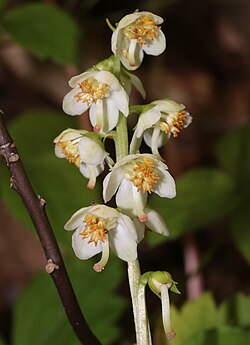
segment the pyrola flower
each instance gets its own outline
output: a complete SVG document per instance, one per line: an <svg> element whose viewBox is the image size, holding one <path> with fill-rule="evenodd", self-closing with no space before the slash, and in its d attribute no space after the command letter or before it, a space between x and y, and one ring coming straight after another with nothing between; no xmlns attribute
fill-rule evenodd
<svg viewBox="0 0 250 345"><path fill-rule="evenodd" d="M108 155L104 148L103 143L98 138L98 134L91 133L92 137L86 136L91 134L87 131L83 130L67 129L60 134L54 141L55 145L55 153L57 157L62 158L66 158L70 163L74 163L79 169L83 176L89 179L87 187L92 190L95 187L96 177L99 176L104 169L104 165L105 159L110 166L113 163L111 159Z"/></svg>
<svg viewBox="0 0 250 345"><path fill-rule="evenodd" d="M186 128L190 124L192 120L192 116L185 110L185 106L169 99L165 99L163 100L159 100L151 103L152 107L148 110L140 114L138 121L131 143L130 148L130 152L133 153L137 151L141 143L142 137L143 137L146 143L152 150L153 154L159 155L158 148L163 145L170 136L177 137L180 132L182 128Z"/></svg>
<svg viewBox="0 0 250 345"><path fill-rule="evenodd" d="M169 290L176 293L180 293L176 285L177 283L173 280L171 275L167 271L160 272L162 271L150 272L148 279L148 284L151 290L161 299L162 309L162 317L163 325L166 336L168 340L174 339L176 335L172 327L171 322L170 315L170 311Z"/></svg>
<svg viewBox="0 0 250 345"><path fill-rule="evenodd" d="M79 115L86 111L89 107L90 111L90 121L96 132L106 133L114 128L117 124L119 116L119 111L123 113L124 116L128 116L128 96L116 77L111 73L107 71L88 71L72 78L69 82L69 84L73 89L64 97L63 104L63 110L70 115Z"/></svg>
<svg viewBox="0 0 250 345"><path fill-rule="evenodd" d="M142 62L144 53L155 56L160 54L166 49L166 42L165 37L159 25L163 22L162 18L149 12L144 11L142 12L137 12L127 15L121 19L112 35L112 50L114 54L119 56L122 63L128 70L134 70L138 68Z"/></svg>
<svg viewBox="0 0 250 345"><path fill-rule="evenodd" d="M100 272L105 266L109 257L109 246L118 257L123 260L129 262L136 260L137 256L137 242L138 238L135 226L132 220L128 216L123 214L115 209L104 205L93 205L95 206L85 207L77 211L65 225L65 230L72 230L76 229L72 237L72 247L77 257L82 260L85 260L90 258L101 252L102 252L101 260L97 263L93 267L96 272Z"/></svg>
<svg viewBox="0 0 250 345"><path fill-rule="evenodd" d="M162 197L172 198L176 196L175 183L173 178L167 170L167 166L153 155L151 154L132 154L124 157L116 163L109 174L105 178L103 182L103 197L105 202L109 201L113 195L117 192L116 197L116 203L118 207L132 213L139 218L140 222L148 222L148 217L144 210L146 205L148 193L154 192L155 193Z"/></svg>

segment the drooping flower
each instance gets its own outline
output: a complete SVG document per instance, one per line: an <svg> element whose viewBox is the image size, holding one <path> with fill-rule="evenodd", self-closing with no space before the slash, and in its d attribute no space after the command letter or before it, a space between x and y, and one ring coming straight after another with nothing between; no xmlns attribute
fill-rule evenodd
<svg viewBox="0 0 250 345"><path fill-rule="evenodd" d="M101 260L97 263L93 267L96 272L100 272L105 266L109 257L109 246L118 257L123 260L129 262L136 260L137 256L137 244L138 238L135 226L132 220L128 216L123 214L115 209L104 205L93 205L95 206L86 207L79 209L63 227L67 230L72 230L76 229L72 237L72 247L77 257L82 260L85 260L90 258L101 252L102 252Z"/></svg>
<svg viewBox="0 0 250 345"><path fill-rule="evenodd" d="M69 82L69 84L73 89L64 97L63 104L63 110L70 115L79 115L85 112L90 107L90 121L96 132L106 133L114 128L117 124L119 116L119 112L122 112L124 116L128 116L128 96L116 77L111 73L107 71L88 71L72 78Z"/></svg>
<svg viewBox="0 0 250 345"><path fill-rule="evenodd" d="M143 275L148 279L148 285L153 292L161 299L162 311L162 317L163 325L166 336L168 340L174 339L176 335L173 329L171 323L170 314L169 289L173 292L178 294L180 293L176 285L177 284L169 273L165 271L158 271L156 272L149 272Z"/></svg>
<svg viewBox="0 0 250 345"><path fill-rule="evenodd" d="M148 217L145 211L148 193L154 192L155 193L162 197L172 198L176 196L175 183L173 178L167 170L167 166L153 155L151 154L133 154L124 157L116 163L109 174L105 178L103 182L103 197L105 202L109 201L116 192L116 203L118 207L138 217L141 222L148 222Z"/></svg>
<svg viewBox="0 0 250 345"><path fill-rule="evenodd" d="M169 138L170 136L177 137L180 132L182 128L186 128L190 124L192 120L192 116L185 110L185 106L169 99L163 99L151 103L150 109L145 111L140 114L137 125L134 132L130 147L130 152L135 153L139 148L143 137L146 143L152 150L153 154L159 155L158 148L162 146Z"/></svg>
<svg viewBox="0 0 250 345"><path fill-rule="evenodd" d="M54 141L55 145L55 153L57 157L62 158L66 158L70 163L74 163L79 169L83 176L89 179L87 187L92 190L95 187L96 177L100 175L104 169L104 165L105 159L110 166L112 162L104 148L104 146L100 139L98 138L98 134L92 133L91 132L91 137L87 137L90 135L89 131L83 130L67 129L60 134Z"/></svg>
<svg viewBox="0 0 250 345"><path fill-rule="evenodd" d="M144 53L155 56L160 54L166 49L166 42L165 37L159 25L163 22L162 18L149 12L144 11L142 12L137 12L127 15L121 19L112 35L112 50L114 54L119 56L124 66L129 70L135 70L140 66L143 59Z"/></svg>

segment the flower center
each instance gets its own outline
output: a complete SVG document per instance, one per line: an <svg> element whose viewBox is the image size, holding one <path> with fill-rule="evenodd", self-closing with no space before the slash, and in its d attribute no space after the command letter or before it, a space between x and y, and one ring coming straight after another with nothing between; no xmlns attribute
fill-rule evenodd
<svg viewBox="0 0 250 345"><path fill-rule="evenodd" d="M81 90L82 91L75 95L76 102L77 101L87 102L88 106L90 106L93 102L97 102L97 100L101 100L105 97L109 96L110 92L110 87L109 85L104 83L100 83L96 80L93 78L89 78L77 84Z"/></svg>
<svg viewBox="0 0 250 345"><path fill-rule="evenodd" d="M127 31L127 36L131 39L136 39L141 48L144 44L147 44L147 40L152 41L159 35L158 30L159 32L160 27L154 24L154 21L152 17L148 15L138 18L138 19L130 25L128 27L126 31Z"/></svg>
<svg viewBox="0 0 250 345"><path fill-rule="evenodd" d="M84 238L90 238L88 242L88 244L92 242L94 242L95 246L97 246L98 242L98 241L105 242L105 239L108 232L108 230L106 229L108 221L104 218L100 218L92 214L90 214L86 216L86 218L82 221L86 224L84 230L79 234Z"/></svg>
<svg viewBox="0 0 250 345"><path fill-rule="evenodd" d="M153 162L149 159L144 157L143 161L139 161L133 166L132 171L130 177L130 179L137 188L138 193L142 188L142 190L145 194L147 192L151 193L152 188L153 184L157 184L157 180L161 180L160 179L158 175L155 171Z"/></svg>
<svg viewBox="0 0 250 345"><path fill-rule="evenodd" d="M65 156L67 160L71 163L74 163L79 169L80 163L80 157L78 149L78 141L71 141L67 140L69 141L58 142L55 144L59 147L60 147L62 152Z"/></svg>
<svg viewBox="0 0 250 345"><path fill-rule="evenodd" d="M166 118L166 122L160 122L160 129L166 133L172 133L174 137L177 137L181 130L185 125L185 122L189 114L186 111L182 110L184 111L177 112L170 114L166 115L165 120Z"/></svg>

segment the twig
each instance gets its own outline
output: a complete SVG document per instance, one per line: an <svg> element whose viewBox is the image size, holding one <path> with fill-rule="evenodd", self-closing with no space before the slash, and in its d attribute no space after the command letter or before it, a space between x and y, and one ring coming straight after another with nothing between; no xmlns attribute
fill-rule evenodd
<svg viewBox="0 0 250 345"><path fill-rule="evenodd" d="M46 266L46 270L51 276L54 282L68 318L76 335L82 344L95 345L102 345L92 332L87 323L81 311L72 286L68 275L55 237L45 211L45 206L46 202L41 197L36 195L29 181L24 169L15 145L3 122L2 115L4 114L0 110L0 153L4 158L7 166L10 172L11 187L18 193L28 211L36 230L48 262Z"/></svg>

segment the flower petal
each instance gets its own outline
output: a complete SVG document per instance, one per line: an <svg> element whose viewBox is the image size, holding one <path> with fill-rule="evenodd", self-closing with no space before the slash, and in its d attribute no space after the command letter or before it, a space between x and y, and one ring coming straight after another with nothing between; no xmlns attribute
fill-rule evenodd
<svg viewBox="0 0 250 345"><path fill-rule="evenodd" d="M80 115L86 111L89 107L89 106L86 102L78 101L75 98L76 95L80 92L81 92L81 89L77 87L78 88L73 89L64 97L62 106L65 113L69 115Z"/></svg>
<svg viewBox="0 0 250 345"><path fill-rule="evenodd" d="M147 129L152 127L154 125L160 120L161 114L157 107L155 107L143 113L139 116L137 127L137 136L138 138L142 136L143 132Z"/></svg>
<svg viewBox="0 0 250 345"><path fill-rule="evenodd" d="M120 184L124 176L123 175L122 169L117 168L113 168L113 170L107 175L106 176L103 181L103 198L105 202L109 201L116 192L118 187Z"/></svg>
<svg viewBox="0 0 250 345"><path fill-rule="evenodd" d="M72 215L72 216L69 220L64 226L64 229L67 230L73 230L80 226L83 222L83 220L85 217L87 213L91 208L93 206L88 206L90 207L85 207L80 209Z"/></svg>
<svg viewBox="0 0 250 345"><path fill-rule="evenodd" d="M136 227L136 229L138 237L138 242L139 244L144 237L145 233L145 225L143 224L146 224L141 222L137 219L139 218L133 218L133 221Z"/></svg>
<svg viewBox="0 0 250 345"><path fill-rule="evenodd" d="M145 223L148 228L153 231L157 233L161 234L165 236L169 235L169 232L167 227L163 218L159 213L154 210L149 208L145 208L145 213L146 213L148 217L148 221Z"/></svg>
<svg viewBox="0 0 250 345"><path fill-rule="evenodd" d="M165 36L161 30L158 31L159 36L155 37L153 41L148 41L147 44L143 45L142 49L143 49L146 54L156 56L161 54L166 48L166 40Z"/></svg>
<svg viewBox="0 0 250 345"><path fill-rule="evenodd" d="M144 132L143 137L144 140L147 145L147 146L152 147L152 138L154 129L150 128L151 129L148 129ZM164 145L169 137L165 132L160 131L157 142L157 148L158 148Z"/></svg>
<svg viewBox="0 0 250 345"><path fill-rule="evenodd" d="M129 113L129 105L128 107L129 101L128 96L124 89L122 89L118 91L114 91L111 95L109 99L113 101L118 109L127 117Z"/></svg>
<svg viewBox="0 0 250 345"><path fill-rule="evenodd" d="M111 207L104 205L94 205L96 206L92 206L91 213L97 216L97 217L106 218L118 218L120 215L120 213L115 209Z"/></svg>
<svg viewBox="0 0 250 345"><path fill-rule="evenodd" d="M134 236L137 236L135 226L131 219L124 215L119 217L117 227L109 231L109 238L110 246L115 254L121 259L128 262L135 261L137 257L137 243Z"/></svg>
<svg viewBox="0 0 250 345"><path fill-rule="evenodd" d="M97 72L95 71L88 71L84 72L71 78L69 81L69 84L71 88L75 88L79 83L90 77L94 77Z"/></svg>
<svg viewBox="0 0 250 345"><path fill-rule="evenodd" d="M83 134L85 134L89 131L83 130L78 130L70 128L68 128L62 132L54 139L54 143L56 143L62 141L70 141L81 138Z"/></svg>
<svg viewBox="0 0 250 345"><path fill-rule="evenodd" d="M178 112L185 109L185 106L182 104L176 102L170 99L161 99L163 100L158 100L151 103L157 105L158 108L160 112L165 113Z"/></svg>
<svg viewBox="0 0 250 345"><path fill-rule="evenodd" d="M116 202L117 206L127 213L127 214L135 216L136 214L134 211L134 207L133 190L133 186L132 182L127 180L124 178L121 183L116 194Z"/></svg>
<svg viewBox="0 0 250 345"><path fill-rule="evenodd" d="M75 254L79 259L84 260L88 259L94 256L102 251L102 243L100 240L95 246L94 242L88 243L89 239L90 238L84 238L79 234L84 230L84 226L80 226L74 233L72 237L72 246Z"/></svg>
<svg viewBox="0 0 250 345"><path fill-rule="evenodd" d="M131 73L128 73L129 76L132 84L137 90L141 95L143 98L144 100L146 97L146 93L143 85L140 79L135 75Z"/></svg>
<svg viewBox="0 0 250 345"><path fill-rule="evenodd" d="M102 146L97 142L93 139L87 137L83 137L80 141L78 147L80 155L80 158L82 162L93 165L98 165L103 163L105 156L105 152Z"/></svg>
<svg viewBox="0 0 250 345"><path fill-rule="evenodd" d="M137 129L135 129L133 136L130 143L130 154L133 154L138 152L141 145L142 139L142 137L137 138Z"/></svg>
<svg viewBox="0 0 250 345"><path fill-rule="evenodd" d="M168 171L161 169L157 171L159 178L160 176L160 180L157 184L153 185L152 191L159 195L160 197L173 198L176 196L176 188L174 179L170 174Z"/></svg>
<svg viewBox="0 0 250 345"><path fill-rule="evenodd" d="M65 158L66 157L62 152L61 147L58 147L56 144L55 147L55 155L59 158Z"/></svg>
<svg viewBox="0 0 250 345"><path fill-rule="evenodd" d="M101 131L105 133L111 130L117 125L119 117L119 111L113 97L112 96L108 98L107 97L104 101L103 99L104 107L105 111L103 116L104 116L105 119L103 127L101 130Z"/></svg>
<svg viewBox="0 0 250 345"><path fill-rule="evenodd" d="M119 91L122 87L118 80L115 76L115 75L108 71L97 71L95 75L95 79L100 83L106 84L110 86L111 90L111 92L114 91Z"/></svg>

